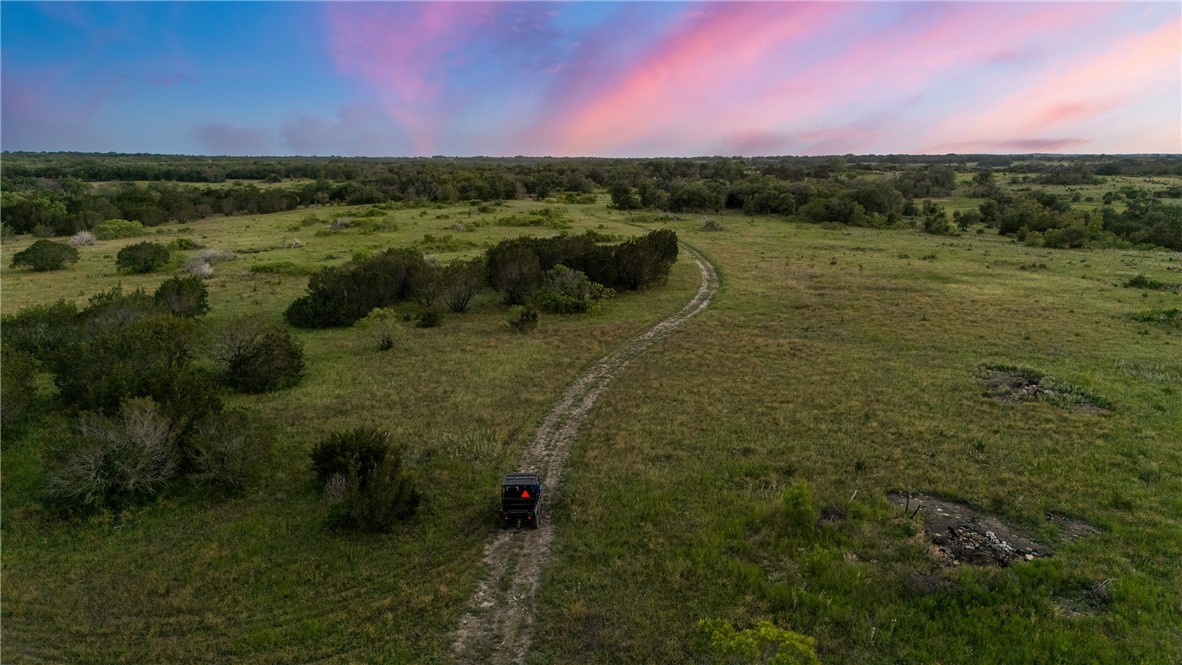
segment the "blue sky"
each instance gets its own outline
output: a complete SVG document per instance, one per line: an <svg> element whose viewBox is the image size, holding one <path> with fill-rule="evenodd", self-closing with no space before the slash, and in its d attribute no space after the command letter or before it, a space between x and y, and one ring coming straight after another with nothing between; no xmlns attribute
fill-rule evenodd
<svg viewBox="0 0 1182 665"><path fill-rule="evenodd" d="M103 3L0 3L0 146L5 150L57 150L226 154L677 156L707 154L808 154L918 152L1182 152L1182 6L1177 3L490 3Z"/></svg>

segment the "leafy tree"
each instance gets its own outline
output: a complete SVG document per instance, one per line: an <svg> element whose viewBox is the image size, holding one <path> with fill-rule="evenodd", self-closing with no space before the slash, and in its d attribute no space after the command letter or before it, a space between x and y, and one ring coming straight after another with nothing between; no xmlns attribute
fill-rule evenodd
<svg viewBox="0 0 1182 665"><path fill-rule="evenodd" d="M41 272L59 270L67 264L76 262L80 255L77 249L67 244L42 239L36 241L28 248L20 252L15 253L10 266L14 268L26 266L34 271Z"/></svg>
<svg viewBox="0 0 1182 665"><path fill-rule="evenodd" d="M246 393L263 393L294 386L302 377L304 362L302 346L285 330L250 321L235 323L224 333L217 346L216 357L223 365L225 381L229 386Z"/></svg>
<svg viewBox="0 0 1182 665"><path fill-rule="evenodd" d="M178 317L187 318L197 318L208 312L208 292L203 282L199 278L192 276L187 277L173 277L163 282L154 294L154 300L156 305Z"/></svg>
<svg viewBox="0 0 1182 665"><path fill-rule="evenodd" d="M930 201L924 201L923 208L923 230L928 233L940 235L946 235L953 233L953 227L949 222L946 210L941 206Z"/></svg>
<svg viewBox="0 0 1182 665"><path fill-rule="evenodd" d="M466 311L475 296L486 283L487 265L483 256L466 261L455 261L443 268L440 277L442 285L442 298L450 310L458 313Z"/></svg>
<svg viewBox="0 0 1182 665"><path fill-rule="evenodd" d="M488 280L494 289L501 293L506 304L517 305L525 303L530 295L540 286L543 280L542 263L527 239L502 243L490 249L487 254Z"/></svg>
<svg viewBox="0 0 1182 665"><path fill-rule="evenodd" d="M116 265L120 270L130 273L149 273L158 270L168 263L170 256L170 252L167 247L159 243L151 242L141 242L122 248L116 256Z"/></svg>
<svg viewBox="0 0 1182 665"><path fill-rule="evenodd" d="M641 207L641 201L630 185L622 181L618 181L609 188L609 193L614 207L621 210L632 210Z"/></svg>

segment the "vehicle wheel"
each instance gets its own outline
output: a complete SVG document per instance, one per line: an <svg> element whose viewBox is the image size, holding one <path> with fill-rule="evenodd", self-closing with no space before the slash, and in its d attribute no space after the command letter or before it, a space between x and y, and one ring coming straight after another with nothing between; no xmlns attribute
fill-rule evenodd
<svg viewBox="0 0 1182 665"><path fill-rule="evenodd" d="M532 519L528 520L530 528L535 529L539 528L539 518L535 514Z"/></svg>

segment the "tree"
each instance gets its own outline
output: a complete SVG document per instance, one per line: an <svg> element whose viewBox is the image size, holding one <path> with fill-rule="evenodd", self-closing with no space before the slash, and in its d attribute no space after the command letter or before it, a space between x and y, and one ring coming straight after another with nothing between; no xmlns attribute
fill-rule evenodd
<svg viewBox="0 0 1182 665"><path fill-rule="evenodd" d="M620 181L611 185L609 192L611 196L613 206L621 210L632 210L640 207L640 200L630 185L624 182Z"/></svg>
<svg viewBox="0 0 1182 665"><path fill-rule="evenodd" d="M125 272L142 274L156 271L168 263L170 256L170 251L162 244L151 242L141 242L122 248L116 256L116 264L119 269Z"/></svg>
<svg viewBox="0 0 1182 665"><path fill-rule="evenodd" d="M528 298L541 284L543 280L542 266L538 256L531 247L527 238L499 244L488 251L488 260L489 282L503 297L506 304L511 305L524 304Z"/></svg>
<svg viewBox="0 0 1182 665"><path fill-rule="evenodd" d="M246 393L262 393L294 386L302 377L304 363L302 346L285 330L268 326L253 321L237 322L224 334L217 346L216 357L223 364L225 381L229 386Z"/></svg>
<svg viewBox="0 0 1182 665"><path fill-rule="evenodd" d="M201 316L209 310L207 288L198 277L189 276L187 277L174 277L163 282L154 294L154 302L160 307L176 316L184 318L196 318Z"/></svg>
<svg viewBox="0 0 1182 665"><path fill-rule="evenodd" d="M78 250L67 244L42 239L34 242L28 249L15 253L10 266L14 268L26 266L34 271L41 272L59 270L67 264L76 262L80 255Z"/></svg>
<svg viewBox="0 0 1182 665"><path fill-rule="evenodd" d="M441 274L442 288L442 297L445 303L451 311L459 313L467 310L473 298L486 283L486 263L483 256L466 261L455 261L444 267Z"/></svg>

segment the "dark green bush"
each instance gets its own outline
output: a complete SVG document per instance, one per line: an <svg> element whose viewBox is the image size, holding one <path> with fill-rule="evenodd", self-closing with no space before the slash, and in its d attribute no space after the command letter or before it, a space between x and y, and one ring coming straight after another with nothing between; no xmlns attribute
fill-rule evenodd
<svg viewBox="0 0 1182 665"><path fill-rule="evenodd" d="M534 297L534 304L542 311L560 314L578 314L596 310L600 301L614 295L611 290L588 279L585 273L558 264L547 273L545 284Z"/></svg>
<svg viewBox="0 0 1182 665"><path fill-rule="evenodd" d="M76 262L80 255L77 249L67 244L42 239L35 241L29 248L14 254L11 263L11 267L16 268L26 266L36 272L52 271L62 269L65 265Z"/></svg>
<svg viewBox="0 0 1182 665"><path fill-rule="evenodd" d="M329 268L318 272L309 279L308 293L292 303L285 313L286 320L293 326L305 328L324 328L350 325L364 317L375 307L387 307L412 296L416 285L424 276L427 264L421 253L410 249L390 249L377 256L362 260L340 268Z"/></svg>
<svg viewBox="0 0 1182 665"><path fill-rule="evenodd" d="M419 313L416 318L416 328L432 328L440 326L442 322L442 313L435 309L428 309Z"/></svg>
<svg viewBox="0 0 1182 665"><path fill-rule="evenodd" d="M361 428L328 437L313 450L313 467L318 479L324 482L326 498L331 502L330 522L333 526L368 532L390 532L398 522L411 517L421 503L421 495L410 476L403 470L402 449L390 446L386 433L377 430Z"/></svg>
<svg viewBox="0 0 1182 665"><path fill-rule="evenodd" d="M158 270L168 263L170 256L170 252L166 246L153 242L141 242L127 246L120 250L116 256L116 265L122 271L135 274L149 273Z"/></svg>
<svg viewBox="0 0 1182 665"><path fill-rule="evenodd" d="M197 318L208 312L208 292L201 279L193 276L186 277L174 277L164 281L156 291L153 297L156 305L178 317L187 318Z"/></svg>
<svg viewBox="0 0 1182 665"><path fill-rule="evenodd" d="M46 491L50 505L69 511L104 507L117 509L134 502L155 496L176 476L180 461L174 424L152 399L129 399L121 405L116 418L107 418L94 413L84 413L80 419L77 439L70 441L52 464L50 479Z"/></svg>
<svg viewBox="0 0 1182 665"><path fill-rule="evenodd" d="M505 303L511 305L522 305L543 282L543 268L538 255L529 239L519 239L515 241L506 241L490 249L487 255L488 275L489 282L495 290L502 294Z"/></svg>
<svg viewBox="0 0 1182 665"><path fill-rule="evenodd" d="M385 431L362 427L330 435L316 444L311 454L313 471L319 483L326 483L333 474L348 475L355 466L360 481L364 483L372 471L384 460L390 449L389 435Z"/></svg>
<svg viewBox="0 0 1182 665"><path fill-rule="evenodd" d="M29 411L34 393L33 381L38 369L36 361L32 354L20 351L10 351L6 349L3 354L3 362L0 362L0 432L8 433L25 418Z"/></svg>
<svg viewBox="0 0 1182 665"><path fill-rule="evenodd" d="M43 362L74 340L78 334L79 314L77 307L71 302L60 300L50 305L39 305L27 307L14 314L4 316L0 322L3 335L4 354L15 351L29 353Z"/></svg>
<svg viewBox="0 0 1182 665"><path fill-rule="evenodd" d="M516 332L523 333L527 333L537 328L539 318L539 314L537 310L530 306L519 306L512 309L508 322L510 328Z"/></svg>
<svg viewBox="0 0 1182 665"><path fill-rule="evenodd" d="M241 412L231 412L208 417L196 426L185 447L190 480L199 485L219 487L231 490L241 490L260 474L270 452L271 440L270 434Z"/></svg>
<svg viewBox="0 0 1182 665"><path fill-rule="evenodd" d="M484 256L466 261L456 261L444 267L441 272L440 277L442 288L441 297L450 310L458 313L466 311L475 295L485 286L487 266Z"/></svg>
<svg viewBox="0 0 1182 665"><path fill-rule="evenodd" d="M225 382L229 386L246 393L261 393L290 387L299 382L304 366L302 346L285 330L250 321L236 323L224 332L217 344L216 357L223 365Z"/></svg>

